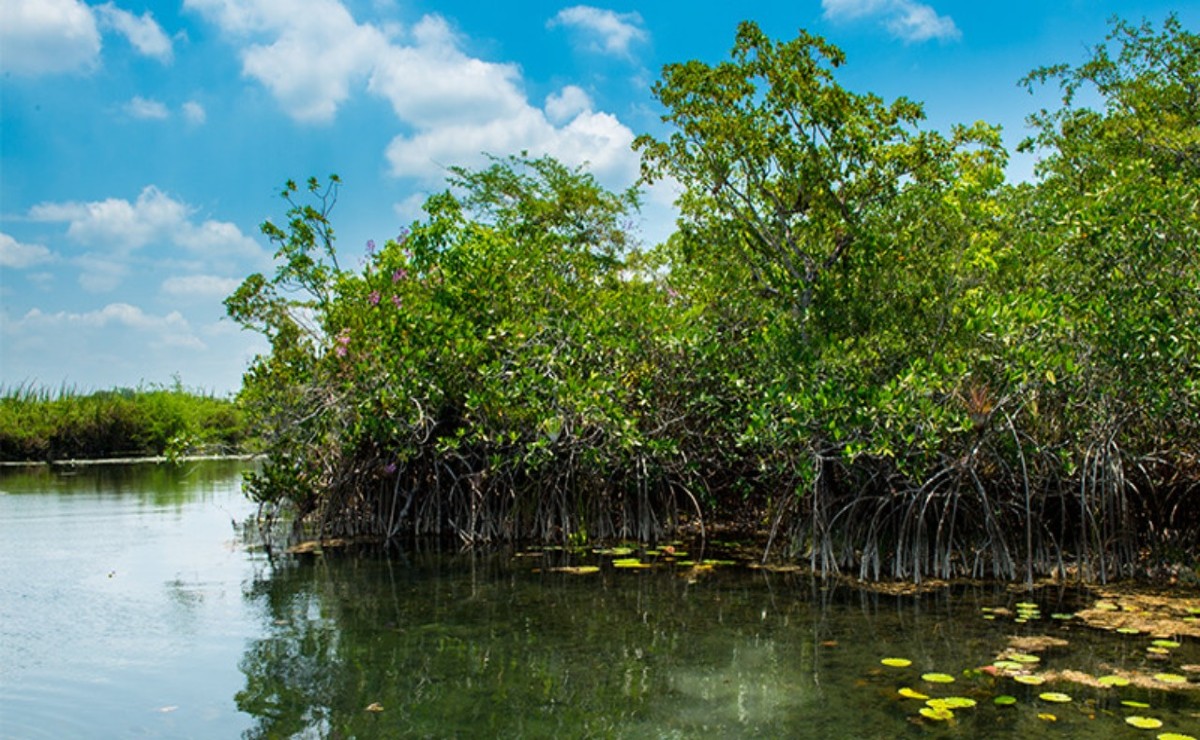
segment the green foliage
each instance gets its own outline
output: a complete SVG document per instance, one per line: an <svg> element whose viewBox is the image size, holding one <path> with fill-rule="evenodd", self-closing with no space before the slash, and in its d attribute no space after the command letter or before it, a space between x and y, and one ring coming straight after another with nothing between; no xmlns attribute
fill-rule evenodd
<svg viewBox="0 0 1200 740"><path fill-rule="evenodd" d="M281 264L273 277L252 276L227 302L231 317L269 337L273 349L248 371L241 399L269 445L270 461L250 485L259 501L298 503L301 521L323 535L455 534L463 540L655 538L695 515L766 529L824 573L852 567L863 577L1025 576L1074 563L1089 577L1129 574L1147 552L1197 553L1200 478L1200 309L1197 38L1170 18L1160 31L1120 23L1084 64L1037 69L1026 83L1061 82L1065 106L1031 117L1042 162L1036 184L1008 185L999 130L982 122L941 133L922 130L920 105L847 91L835 79L845 55L816 35L775 43L750 22L740 25L730 62L669 64L654 89L675 131L663 141L639 136L645 180L673 178L682 184L679 230L663 244L643 250L628 227L639 194L606 192L589 174L547 158L498 157L482 170L450 169L449 190L428 198L425 218L368 256L360 272L339 269L329 219L339 183L308 182L313 205L298 204L288 183L288 230L266 225ZM1102 104L1095 110L1075 106L1085 85Z"/></svg>
<svg viewBox="0 0 1200 740"><path fill-rule="evenodd" d="M178 385L172 388L120 389L83 394L67 387L56 392L24 386L4 390L0 395L0 461L28 461L166 455L172 457L196 453L240 451L247 440L242 414L232 400L189 392Z"/></svg>

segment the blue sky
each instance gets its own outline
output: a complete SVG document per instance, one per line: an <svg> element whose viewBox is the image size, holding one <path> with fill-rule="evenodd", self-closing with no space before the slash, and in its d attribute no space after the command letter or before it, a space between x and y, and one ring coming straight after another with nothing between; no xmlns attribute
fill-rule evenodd
<svg viewBox="0 0 1200 740"><path fill-rule="evenodd" d="M287 209L278 194L282 181L338 173L345 183L333 216L344 264L355 264L367 239L386 241L417 216L423 196L440 188L447 165L478 165L487 153L550 153L571 164L587 163L606 185L623 188L636 178L637 160L629 145L639 132L664 133L650 87L664 63L694 59L716 62L727 55L739 20L754 19L774 38L791 38L800 27L827 37L849 54L838 79L851 90L923 100L932 127L983 120L1003 125L1010 149L1024 136L1024 116L1055 100L1048 94L1032 97L1015 82L1036 65L1082 60L1088 46L1102 41L1112 16L1157 23L1174 9L1191 30L1198 26L1200 7L1182 4L1104 0L953 2L946 0L817 0L573 5L568 2L448 0L189 0L170 2L51 0L0 0L0 383L91 389L172 382L221 394L235 390L250 359L266 345L225 318L221 301L248 273L271 270L271 250L257 226ZM644 241L655 242L670 232L672 192L664 187L647 194L641 227ZM1030 178L1032 158L1014 156L1010 177Z"/></svg>

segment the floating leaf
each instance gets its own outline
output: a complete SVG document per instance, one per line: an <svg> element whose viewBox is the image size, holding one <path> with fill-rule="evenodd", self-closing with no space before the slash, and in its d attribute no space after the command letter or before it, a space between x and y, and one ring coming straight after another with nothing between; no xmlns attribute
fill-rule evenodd
<svg viewBox="0 0 1200 740"><path fill-rule="evenodd" d="M881 660L881 664L890 667L894 667L901 668L911 666L912 662L911 660L903 658L885 658Z"/></svg>
<svg viewBox="0 0 1200 740"><path fill-rule="evenodd" d="M1020 602L1015 605L1017 609L1027 610L1032 609L1038 609L1039 607L1036 603L1026 602Z"/></svg>
<svg viewBox="0 0 1200 740"><path fill-rule="evenodd" d="M1161 733L1157 736L1157 740L1197 740L1194 736L1178 733L1168 732L1166 733Z"/></svg>
<svg viewBox="0 0 1200 740"><path fill-rule="evenodd" d="M954 717L953 713L950 709L942 708L922 707L919 713L926 718L937 721L943 721L951 719Z"/></svg>
<svg viewBox="0 0 1200 740"><path fill-rule="evenodd" d="M1095 609L1102 611L1118 611L1119 607L1115 604L1105 601L1098 601L1094 606Z"/></svg>
<svg viewBox="0 0 1200 740"><path fill-rule="evenodd" d="M1187 679L1185 676L1177 674L1165 673L1154 674L1154 678L1159 681L1164 683L1177 684L1186 683Z"/></svg>
<svg viewBox="0 0 1200 740"><path fill-rule="evenodd" d="M994 698L993 703L999 706L1008 706L1015 705L1017 701L1016 697L1009 695L1001 695Z"/></svg>
<svg viewBox="0 0 1200 740"><path fill-rule="evenodd" d="M1121 634L1134 635L1141 633L1137 628L1129 627L1118 627L1115 631Z"/></svg>
<svg viewBox="0 0 1200 740"><path fill-rule="evenodd" d="M1151 646L1146 649L1148 653L1155 655L1168 655L1171 653L1167 648L1154 646Z"/></svg>
<svg viewBox="0 0 1200 740"><path fill-rule="evenodd" d="M652 567L649 564L641 562L638 558L626 558L614 560L612 562L613 567L623 569L644 569Z"/></svg>
<svg viewBox="0 0 1200 740"><path fill-rule="evenodd" d="M918 692L911 688L907 687L904 687L898 690L898 694L905 698L920 700L928 700L928 695Z"/></svg>
<svg viewBox="0 0 1200 740"><path fill-rule="evenodd" d="M1024 669L1024 664L1011 660L996 660L993 664L997 669L1006 670L1020 670Z"/></svg>
<svg viewBox="0 0 1200 740"><path fill-rule="evenodd" d="M564 566L551 568L551 572L558 572L576 575L582 575L596 573L600 571L599 566L584 565L586 566Z"/></svg>
<svg viewBox="0 0 1200 740"><path fill-rule="evenodd" d="M1076 615L1069 613L1053 613L1050 618L1057 620L1069 620L1074 619Z"/></svg>
<svg viewBox="0 0 1200 740"><path fill-rule="evenodd" d="M931 683L951 683L955 680L953 676L943 673L925 673L920 677L924 680Z"/></svg>
<svg viewBox="0 0 1200 740"><path fill-rule="evenodd" d="M967 697L953 696L942 699L929 701L939 701L943 707L950 709L974 708L977 704L976 700Z"/></svg>
<svg viewBox="0 0 1200 740"><path fill-rule="evenodd" d="M1121 687L1128 686L1130 682L1128 678L1116 675L1108 675L1098 679L1098 683L1103 686L1110 687Z"/></svg>
<svg viewBox="0 0 1200 740"><path fill-rule="evenodd" d="M1067 694L1056 692L1044 692L1039 695L1039 698L1045 701L1053 703L1068 703L1072 701L1072 698Z"/></svg>
<svg viewBox="0 0 1200 740"><path fill-rule="evenodd" d="M1040 685L1046 681L1042 676L1034 675L1018 675L1013 677L1014 680L1025 685Z"/></svg>
<svg viewBox="0 0 1200 740"><path fill-rule="evenodd" d="M1040 713L1036 716L1041 720L1051 722L1057 722L1057 716L1051 713Z"/></svg>
<svg viewBox="0 0 1200 740"><path fill-rule="evenodd" d="M1040 657L1029 654L1015 653L1008 656L1009 660L1022 664L1031 664L1040 662Z"/></svg>
<svg viewBox="0 0 1200 740"><path fill-rule="evenodd" d="M1145 709L1150 707L1150 705L1146 703L1138 701L1132 700L1124 700L1120 703L1124 706L1131 708Z"/></svg>
<svg viewBox="0 0 1200 740"><path fill-rule="evenodd" d="M1163 724L1161 720L1155 718L1139 716L1130 716L1125 718L1126 723L1138 729L1156 729L1162 727Z"/></svg>
<svg viewBox="0 0 1200 740"><path fill-rule="evenodd" d="M1175 641L1164 639L1156 639L1151 644L1156 647L1171 649L1180 647L1180 643Z"/></svg>

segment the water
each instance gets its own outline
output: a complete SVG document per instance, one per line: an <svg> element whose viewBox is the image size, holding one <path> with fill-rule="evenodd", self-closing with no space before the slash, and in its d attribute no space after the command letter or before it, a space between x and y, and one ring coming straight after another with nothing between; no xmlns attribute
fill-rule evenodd
<svg viewBox="0 0 1200 740"><path fill-rule="evenodd" d="M390 557L330 554L274 562L240 544L233 523L254 511L239 495L239 464L223 463L177 469L165 466L82 469L73 474L0 472L0 737L596 737L651 738L795 737L804 738L984 737L1136 738L1168 731L1200 735L1200 691L1093 689L1063 681L1027 688L1007 678L962 673L991 662L1013 634L1058 636L1071 644L1042 654L1046 667L1102 674L1114 669L1158 672L1200 662L1200 643L1187 639L1161 664L1146 656L1150 637L1116 635L1047 616L1081 606L1072 592L1041 592L1036 597L1045 617L1024 625L982 619L982 607L1011 606L1027 597L988 587L894 598L842 587L825 589L800 576L725 567L699 573L678 565L639 571L613 570L607 557L586 556L605 567L590 576L552 572L549 567L577 561L560 552L520 558L412 551ZM902 685L936 696L976 697L979 707L958 711L952 725L919 719L921 702L897 697ZM1134 730L1123 719L1134 712L1163 720L1161 731ZM954 674L956 682L944 688L920 680L927 670ZM1045 690L1069 693L1071 704L1051 704L1036 697ZM910 668L884 668L878 661L893 656L912 659ZM1003 692L1018 698L1016 707L998 708L990 700ZM1122 708L1120 699L1144 700L1151 709Z"/></svg>

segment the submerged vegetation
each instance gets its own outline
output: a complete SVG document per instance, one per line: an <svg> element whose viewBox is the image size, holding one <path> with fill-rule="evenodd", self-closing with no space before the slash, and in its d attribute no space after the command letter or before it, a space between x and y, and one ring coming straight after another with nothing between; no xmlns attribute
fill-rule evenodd
<svg viewBox="0 0 1200 740"><path fill-rule="evenodd" d="M982 122L943 133L923 128L920 104L850 92L836 82L843 52L814 35L778 43L742 23L729 62L668 64L654 90L673 129L667 138L639 137L645 182L670 178L681 185L679 229L666 243L645 248L630 229L639 192L609 193L589 174L549 158L505 157L478 171L452 167L448 190L427 200L424 219L379 247L371 243L360 271L340 267L330 217L341 182L286 184L287 226L263 225L278 248L276 274L251 276L225 303L233 319L266 335L272 348L248 370L240 399L267 441L269 459L247 488L263 504L294 506L300 524L319 537L455 536L465 543L534 540L576 544L624 537L653 542L677 530L730 522L765 531L770 547L796 555L822 574L845 572L870 579L969 576L1032 580L1049 572L1102 581L1197 560L1200 526L1200 39L1171 17L1159 29L1120 22L1082 65L1041 67L1021 82L1031 88L1058 84L1063 104L1033 114L1026 149L1040 155L1035 183L1006 183L1000 131Z"/></svg>
<svg viewBox="0 0 1200 740"><path fill-rule="evenodd" d="M0 390L0 461L47 461L67 459L92 459L239 452L247 439L243 414L232 399L190 392L178 384L170 388L127 388L86 393L69 388L54 391L21 386Z"/></svg>

